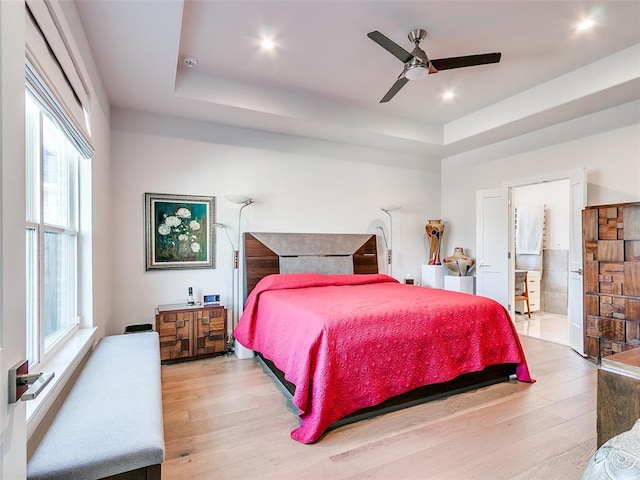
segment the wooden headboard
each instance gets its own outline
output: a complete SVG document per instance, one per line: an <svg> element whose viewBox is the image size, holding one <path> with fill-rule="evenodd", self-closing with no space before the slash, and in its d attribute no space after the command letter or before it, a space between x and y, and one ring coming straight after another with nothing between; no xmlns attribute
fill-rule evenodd
<svg viewBox="0 0 640 480"><path fill-rule="evenodd" d="M296 233L244 233L244 273L245 295L249 294L260 280L267 275L281 273L304 273L309 272L331 274L376 274L378 270L376 234L318 234Z"/></svg>

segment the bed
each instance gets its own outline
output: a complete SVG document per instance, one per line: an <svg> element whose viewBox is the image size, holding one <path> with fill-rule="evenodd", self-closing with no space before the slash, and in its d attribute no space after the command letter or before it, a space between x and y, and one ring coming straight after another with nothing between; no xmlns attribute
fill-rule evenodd
<svg viewBox="0 0 640 480"><path fill-rule="evenodd" d="M331 427L348 419L359 419L362 415L407 405L516 377L519 381L531 382L524 354L509 315L500 304L484 297L401 284L391 277L377 273L377 246L374 235L342 234L296 234L246 233L245 238L245 281L248 294L244 310L233 336L244 347L254 350L290 394L301 423L290 435L301 443L315 443Z"/></svg>

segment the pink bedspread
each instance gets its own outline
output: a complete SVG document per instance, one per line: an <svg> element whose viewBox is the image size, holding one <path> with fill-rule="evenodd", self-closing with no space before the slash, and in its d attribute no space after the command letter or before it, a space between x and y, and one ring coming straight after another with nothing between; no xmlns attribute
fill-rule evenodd
<svg viewBox="0 0 640 480"><path fill-rule="evenodd" d="M284 274L265 277L250 294L233 336L244 346L261 353L285 373L285 378L296 386L293 402L299 409L301 425L292 432L292 438L303 443L314 443L333 422L361 408L376 405L391 397L424 385L445 382L467 372L479 371L488 366L506 363L517 363L516 375L519 380L531 382L524 354L509 315L501 305L490 299L462 293L399 284L395 279L385 275L348 275Z"/></svg>

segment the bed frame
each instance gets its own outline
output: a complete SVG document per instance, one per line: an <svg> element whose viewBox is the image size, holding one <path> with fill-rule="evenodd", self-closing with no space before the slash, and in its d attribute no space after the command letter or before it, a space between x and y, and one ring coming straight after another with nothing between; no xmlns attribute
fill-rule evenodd
<svg viewBox="0 0 640 480"><path fill-rule="evenodd" d="M378 274L378 256L376 236L368 234L311 234L289 233L244 233L244 253L245 291L247 296L262 278L270 274L307 272L333 274ZM503 364L489 367L481 371L462 375L448 382L420 387L404 394L389 399L379 405L362 409L333 424L330 429L367 418L466 391L509 380L515 374L516 364ZM259 352L255 352L258 360L269 374L275 379L290 401L295 391L295 385L285 379L283 373L268 359Z"/></svg>
<svg viewBox="0 0 640 480"><path fill-rule="evenodd" d="M376 236L368 234L312 234L290 233L244 233L245 296L249 294L260 280L269 274L308 272L330 274L378 274L378 257Z"/></svg>

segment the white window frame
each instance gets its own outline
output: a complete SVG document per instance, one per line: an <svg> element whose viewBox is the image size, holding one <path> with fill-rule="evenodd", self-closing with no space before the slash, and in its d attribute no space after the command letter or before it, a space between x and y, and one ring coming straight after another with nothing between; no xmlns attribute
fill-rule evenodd
<svg viewBox="0 0 640 480"><path fill-rule="evenodd" d="M27 170L26 175L27 179L26 200L27 209L26 216L27 256L26 260L27 278L27 352L31 366L35 367L49 359L61 345L65 344L79 329L78 310L78 292L79 260L78 252L79 226L79 170L80 154L69 160L70 164L67 170L69 190L70 194L66 198L67 218L66 225L51 225L44 222L45 202L43 166L44 156L44 116L48 117L52 124L63 134L65 133L56 120L38 100L38 97L27 89L27 93L39 109L37 121L27 114L27 141L26 156L36 158L26 159ZM69 236L71 252L69 273L70 277L68 286L70 290L68 317L64 322L69 324L47 345L45 341L45 267L45 236L48 232Z"/></svg>

